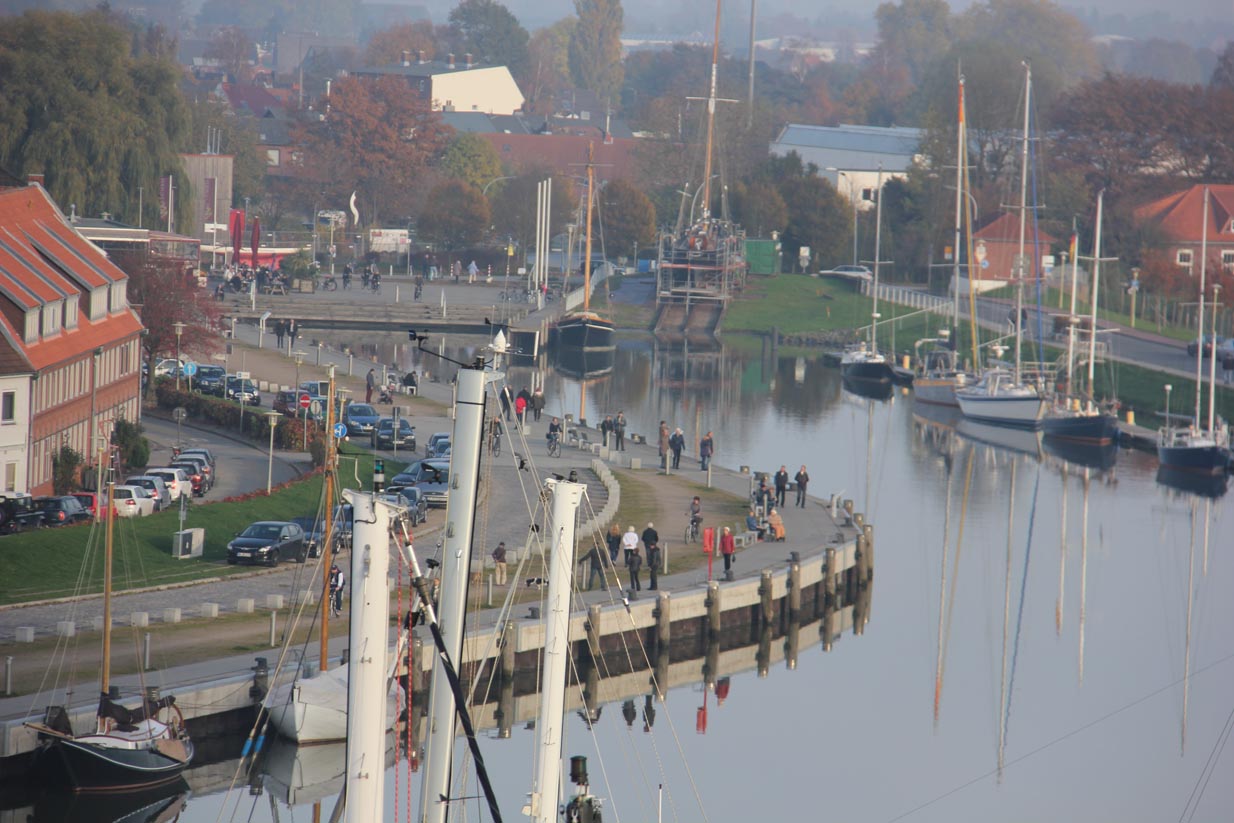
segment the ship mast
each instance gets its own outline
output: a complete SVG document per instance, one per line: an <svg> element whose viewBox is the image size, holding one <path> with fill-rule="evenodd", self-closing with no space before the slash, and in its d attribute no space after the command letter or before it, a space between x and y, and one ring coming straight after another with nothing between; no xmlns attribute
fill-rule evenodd
<svg viewBox="0 0 1234 823"><path fill-rule="evenodd" d="M321 532L323 545L320 550L322 559L322 580L320 650L319 670L323 672L328 669L328 654L330 603L331 599L330 582L331 570L333 563L333 542L332 521L334 506L334 489L336 440L333 432L334 420L334 401L335 389L333 364L329 368L329 383L326 413L326 452L324 486L324 512Z"/></svg>
<svg viewBox="0 0 1234 823"><path fill-rule="evenodd" d="M594 175L594 143L589 143L588 150L587 179L586 229L585 240L584 281L584 290L583 309L584 313L589 312L589 308L591 289L590 283L592 252L592 222Z"/></svg>
<svg viewBox="0 0 1234 823"><path fill-rule="evenodd" d="M711 67L709 93L707 100L707 129L703 184L703 203L702 212L704 220L710 217L712 162L715 111L717 100L717 85L721 8L721 0L716 1L715 27Z"/></svg>

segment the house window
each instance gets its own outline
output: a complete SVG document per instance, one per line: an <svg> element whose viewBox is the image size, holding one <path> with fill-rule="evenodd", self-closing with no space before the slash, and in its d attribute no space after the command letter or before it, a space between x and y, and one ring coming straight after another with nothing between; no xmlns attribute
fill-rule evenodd
<svg viewBox="0 0 1234 823"><path fill-rule="evenodd" d="M1223 250L1221 254L1222 267L1228 270L1234 269L1234 250Z"/></svg>
<svg viewBox="0 0 1234 823"><path fill-rule="evenodd" d="M16 423L16 392L12 391L5 391L0 397L0 424L7 425L12 425Z"/></svg>
<svg viewBox="0 0 1234 823"><path fill-rule="evenodd" d="M278 149L266 149L266 161L268 166L277 167L280 165L280 153Z"/></svg>
<svg viewBox="0 0 1234 823"><path fill-rule="evenodd" d="M1193 262L1193 258L1192 251L1181 249L1177 251L1176 260L1177 265L1182 266L1191 266Z"/></svg>
<svg viewBox="0 0 1234 823"><path fill-rule="evenodd" d="M861 190L861 199L864 201L873 202L875 199L875 190L871 187L866 187Z"/></svg>
<svg viewBox="0 0 1234 823"><path fill-rule="evenodd" d="M8 461L5 465L4 476L4 489L7 493L16 491L17 469L17 463Z"/></svg>

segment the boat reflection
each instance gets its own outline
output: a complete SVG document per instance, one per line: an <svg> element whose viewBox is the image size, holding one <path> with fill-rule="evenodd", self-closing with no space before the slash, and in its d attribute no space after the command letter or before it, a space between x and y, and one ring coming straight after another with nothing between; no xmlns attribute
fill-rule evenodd
<svg viewBox="0 0 1234 823"><path fill-rule="evenodd" d="M956 425L956 429L961 437L973 442L997 447L1005 450L1028 455L1038 460L1043 457L1041 432L983 423L967 418L962 418Z"/></svg>
<svg viewBox="0 0 1234 823"><path fill-rule="evenodd" d="M1158 470L1156 477L1157 483L1177 491L1183 492L1210 499L1218 499L1226 493L1228 487L1229 479L1226 474L1211 475L1183 470L1162 465Z"/></svg>
<svg viewBox="0 0 1234 823"><path fill-rule="evenodd" d="M33 815L29 819L30 823L140 823L163 823L177 819L183 809L190 794L188 784L182 778L147 791L91 794L64 792L46 793L35 803Z"/></svg>
<svg viewBox="0 0 1234 823"><path fill-rule="evenodd" d="M889 380L869 380L845 375L847 376L842 376L842 386L846 391L864 398L884 401L891 398L895 385Z"/></svg>
<svg viewBox="0 0 1234 823"><path fill-rule="evenodd" d="M570 378L586 380L606 376L613 372L615 352L613 349L591 350L555 347L553 357L553 366L560 373Z"/></svg>
<svg viewBox="0 0 1234 823"><path fill-rule="evenodd" d="M1113 468L1117 461L1119 449L1117 443L1102 446L1065 441L1046 436L1043 440L1043 447L1047 453L1076 465L1104 472Z"/></svg>

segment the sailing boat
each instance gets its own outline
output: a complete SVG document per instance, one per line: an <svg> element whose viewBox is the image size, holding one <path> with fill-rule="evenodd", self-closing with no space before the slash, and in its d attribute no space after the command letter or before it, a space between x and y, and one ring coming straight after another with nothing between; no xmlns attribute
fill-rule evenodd
<svg viewBox="0 0 1234 823"><path fill-rule="evenodd" d="M583 300L582 311L567 313L556 325L557 339L560 347L572 350L589 351L611 351L614 347L614 326L611 320L590 310L592 251L592 223L594 192L594 146L589 144L587 170L587 192Z"/></svg>
<svg viewBox="0 0 1234 823"><path fill-rule="evenodd" d="M1096 332L1101 254L1102 221L1104 190L1098 192L1091 289L1091 312L1088 333L1089 341L1087 357L1088 397L1084 398L1058 398L1049 408L1043 421L1044 434L1048 438L1098 446L1109 446L1116 443L1119 435L1118 420L1113 414L1100 408L1093 400L1094 372L1096 357ZM1078 265L1073 258L1067 373L1069 391L1073 385L1076 315L1076 273Z"/></svg>
<svg viewBox="0 0 1234 823"><path fill-rule="evenodd" d="M142 789L177 780L194 756L194 746L186 731L183 717L172 696L158 697L156 688L148 689L140 707L128 708L120 703L119 688L110 683L113 535L115 514L113 504L115 483L109 482L105 505L106 521L102 660L96 730L80 735L73 733L66 706L49 706L42 723L26 723L40 736L39 765L52 781L65 782L76 792L107 792ZM105 453L100 451L100 467Z"/></svg>
<svg viewBox="0 0 1234 823"><path fill-rule="evenodd" d="M1197 327L1199 338L1196 356L1196 399L1194 416L1189 426L1176 428L1170 425L1167 412L1167 424L1159 430L1157 450L1159 461L1163 467L1205 474L1218 474L1226 471L1230 462L1228 426L1215 418L1215 354L1210 360L1210 398L1207 429L1201 428L1201 403L1203 384L1203 328L1206 287L1207 245L1209 218L1209 189L1205 186L1203 205L1198 323ZM1213 324L1215 340L1216 314L1215 310ZM1167 407L1170 386L1166 385Z"/></svg>
<svg viewBox="0 0 1234 823"><path fill-rule="evenodd" d="M871 291L872 299L872 309L869 339L850 347L842 354L840 367L842 378L847 381L885 385L889 388L895 374L886 357L878 351L877 338L879 274L881 259L882 167L880 163L877 183L875 256Z"/></svg>
<svg viewBox="0 0 1234 823"><path fill-rule="evenodd" d="M1023 325L1023 282L1028 259L1025 255L1031 94L1031 66L1025 64L1025 92L1019 216L1019 251L1017 265L1017 303L1015 311L1015 359L1013 371L1001 366L987 369L975 385L956 389L955 396L965 417L994 424L1035 430L1040 427L1046 404L1037 388L1023 383L1021 374Z"/></svg>

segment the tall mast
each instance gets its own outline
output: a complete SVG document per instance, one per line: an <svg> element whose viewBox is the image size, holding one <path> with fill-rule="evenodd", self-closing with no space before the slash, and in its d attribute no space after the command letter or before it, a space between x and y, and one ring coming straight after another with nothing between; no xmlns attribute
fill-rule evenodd
<svg viewBox="0 0 1234 823"><path fill-rule="evenodd" d="M588 150L586 222L584 275L584 294L583 309L585 313L589 311L589 306L591 289L590 285L592 242L592 223L594 172L594 143L589 143Z"/></svg>
<svg viewBox="0 0 1234 823"><path fill-rule="evenodd" d="M1104 189L1098 192L1094 249L1093 272L1090 300L1091 308L1090 315L1089 346L1087 371L1088 393L1091 399L1094 395L1095 343L1097 325L1097 311L1099 288L1099 277L1101 257L1101 239Z"/></svg>
<svg viewBox="0 0 1234 823"><path fill-rule="evenodd" d="M331 364L329 368L329 383L326 416L326 450L324 489L324 510L322 530L322 588L320 626L319 670L325 672L328 666L328 653L330 602L330 575L333 562L333 542L332 523L334 503L335 447L335 438L333 433L335 384L334 379L334 368Z"/></svg>
<svg viewBox="0 0 1234 823"><path fill-rule="evenodd" d="M1023 282L1027 267L1025 258L1029 148L1030 107L1031 99L1031 65L1025 61L1025 87L1023 116L1024 120L1021 156L1021 177L1019 219L1019 251L1016 266L1017 270L1016 307L1015 325L1016 329L1014 381L1018 384L1021 380L1023 308Z"/></svg>
<svg viewBox="0 0 1234 823"><path fill-rule="evenodd" d="M953 332L958 336L959 324L959 305L960 299L959 286L961 273L960 249L962 226L962 210L964 195L963 181L964 177L966 131L965 114L965 77L960 73L958 80L958 109L956 177L955 219L953 249Z"/></svg>
<svg viewBox="0 0 1234 823"><path fill-rule="evenodd" d="M1206 185L1203 193L1202 228L1200 274L1197 331L1198 336L1196 358L1196 395L1194 417L1194 427L1198 430L1200 426L1200 412L1202 405L1203 374L1202 370L1203 358L1204 316L1205 305L1207 250L1207 242L1209 218L1209 189ZM1213 357L1217 355L1214 346Z"/></svg>
<svg viewBox="0 0 1234 823"><path fill-rule="evenodd" d="M112 606L113 562L114 491L115 485L113 479L108 482L106 506L104 589L102 656L101 679L100 688L103 695L108 694L110 687L111 621ZM102 472L102 458L104 450L100 447L100 477Z"/></svg>
<svg viewBox="0 0 1234 823"><path fill-rule="evenodd" d="M1213 286L1214 292L1212 304L1212 335L1213 346L1210 358L1209 383L1208 430L1210 435L1216 438L1215 421L1215 373L1217 356L1216 345L1216 336L1218 315L1220 284L1219 279Z"/></svg>
<svg viewBox="0 0 1234 823"><path fill-rule="evenodd" d="M1069 320L1067 382L1067 392L1074 392L1074 362L1077 314L1077 291L1079 250L1077 232L1074 217L1071 250L1072 259L1071 276L1071 290ZM1100 223L1100 200L1099 198L1098 217L1098 223ZM1096 294L1094 289L1089 299Z"/></svg>
<svg viewBox="0 0 1234 823"><path fill-rule="evenodd" d="M877 344L878 298L879 278L881 258L881 219L882 201L883 165L879 163L876 192L876 226L875 249L872 296L871 353L877 353Z"/></svg>
<svg viewBox="0 0 1234 823"><path fill-rule="evenodd" d="M720 32L721 8L721 0L716 0L715 26L711 67L709 93L707 100L707 130L703 185L703 208L702 212L704 220L710 216L711 179L712 171L712 154L714 131L714 123L717 95L718 56Z"/></svg>

